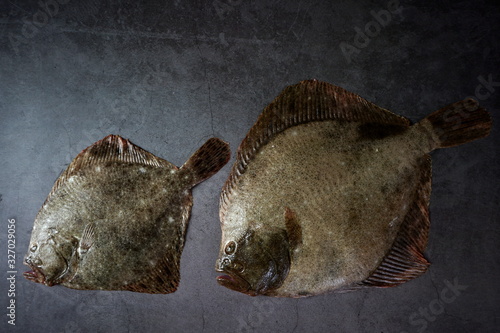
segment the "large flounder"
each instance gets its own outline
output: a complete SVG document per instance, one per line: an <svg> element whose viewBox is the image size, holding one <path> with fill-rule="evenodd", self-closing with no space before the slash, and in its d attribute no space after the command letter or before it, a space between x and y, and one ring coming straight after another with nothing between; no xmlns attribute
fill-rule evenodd
<svg viewBox="0 0 500 333"><path fill-rule="evenodd" d="M211 176L227 163L230 155L228 144L217 138L210 139L190 157L184 165L179 168L163 159L159 158L116 135L110 135L88 147L79 154L57 180L35 220L28 253L24 261L32 270L24 274L26 278L50 286L58 284L76 289L125 290L149 293L170 293L175 291L180 280L179 263L184 243L187 225L192 205L191 188Z"/></svg>
<svg viewBox="0 0 500 333"><path fill-rule="evenodd" d="M346 90L327 83L311 80L288 87L266 108L239 147L237 159L221 194L220 212L222 239L216 270L227 274L217 278L221 285L251 295L298 297L314 295L330 291L352 290L365 286L385 287L398 285L424 273L429 264L422 254L428 240L429 220L428 209L431 186L431 161L428 153L435 149L449 147L487 136L491 126L490 115L472 99L455 103L435 112L411 127L409 120L379 107Z"/></svg>

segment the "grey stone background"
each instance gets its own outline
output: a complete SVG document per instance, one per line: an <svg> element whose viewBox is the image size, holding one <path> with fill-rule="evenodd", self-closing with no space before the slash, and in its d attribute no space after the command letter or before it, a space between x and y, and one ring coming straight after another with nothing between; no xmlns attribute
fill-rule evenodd
<svg viewBox="0 0 500 333"><path fill-rule="evenodd" d="M495 332L500 324L498 311L500 270L499 239L499 106L500 98L499 47L500 10L494 1L379 1L253 1L231 0L189 1L147 1L47 0L22 1L0 1L0 272L0 313L2 332L421 332ZM416 122L438 108L471 95L492 112L496 127L489 138L433 153L432 227L426 255L433 264L424 276L396 288L323 295L305 299L253 298L218 286L214 269L219 243L218 194L232 164L237 146L263 109L285 86L312 77L339 85ZM24 279L22 261L27 249L33 220L58 175L82 149L113 132L180 166L208 137L217 136L231 143L233 159L222 171L194 189L194 206L182 259L181 284L176 294L152 295L127 292L80 291L35 284ZM8 323L7 246L8 219L15 219L16 233L15 327Z"/></svg>

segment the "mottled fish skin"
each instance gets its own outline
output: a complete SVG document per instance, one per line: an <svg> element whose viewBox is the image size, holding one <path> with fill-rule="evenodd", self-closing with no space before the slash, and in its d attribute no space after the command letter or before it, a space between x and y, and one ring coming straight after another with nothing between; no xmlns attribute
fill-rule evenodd
<svg viewBox="0 0 500 333"><path fill-rule="evenodd" d="M126 290L150 293L168 293L176 291L179 281L179 263L192 204L191 188L217 172L229 160L229 149L227 143L215 138L209 140L180 168L151 154L116 135L110 135L81 152L59 178L35 219L29 250L24 262L33 269L25 274L26 278L49 286L58 284L75 289Z"/></svg>
<svg viewBox="0 0 500 333"><path fill-rule="evenodd" d="M408 120L378 107L339 87L313 80L289 87L265 110L240 146L237 160L222 192L220 208L222 239L216 270L228 274L218 277L220 285L251 295L302 297L333 291L344 291L369 286L387 287L400 284L424 273L429 264L422 254L427 241L429 224L428 213L431 171L429 152L437 148L459 144L488 135L492 123L488 114L470 99L439 111L411 127ZM469 113L468 123L444 124L438 120L464 111ZM253 241L246 240L249 234L253 234Z"/></svg>

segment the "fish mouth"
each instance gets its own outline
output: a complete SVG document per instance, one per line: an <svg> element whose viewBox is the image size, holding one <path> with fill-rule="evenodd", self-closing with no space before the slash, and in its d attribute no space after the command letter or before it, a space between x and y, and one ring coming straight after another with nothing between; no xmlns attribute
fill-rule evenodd
<svg viewBox="0 0 500 333"><path fill-rule="evenodd" d="M230 272L226 272L231 275L221 275L216 278L219 284L232 290L247 294L248 295L255 296L258 294L251 290L251 284L244 279L236 274Z"/></svg>
<svg viewBox="0 0 500 333"><path fill-rule="evenodd" d="M52 285L48 283L47 284L45 275L42 270L38 267L34 265L28 265L31 269L32 270L23 273L24 277L29 280L37 283L46 284L47 286L51 286Z"/></svg>

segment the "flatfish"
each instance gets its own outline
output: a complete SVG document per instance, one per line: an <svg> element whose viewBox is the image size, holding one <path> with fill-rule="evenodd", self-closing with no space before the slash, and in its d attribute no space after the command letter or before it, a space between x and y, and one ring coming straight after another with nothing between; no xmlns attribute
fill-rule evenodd
<svg viewBox="0 0 500 333"><path fill-rule="evenodd" d="M27 279L50 286L59 285L75 289L122 290L149 293L170 293L176 290L180 279L179 264L192 204L192 187L210 177L226 164L230 156L228 144L218 138L211 138L191 156L183 166L179 168L163 159L159 158L117 135L109 135L82 151L70 164L57 180L36 217L25 262L32 270L23 274Z"/></svg>
<svg viewBox="0 0 500 333"><path fill-rule="evenodd" d="M328 83L311 80L287 87L262 113L239 147L236 161L221 193L220 214L222 237L216 270L225 274L216 278L221 285L246 294L291 297L304 297L332 291L354 290L365 287L388 287L401 284L424 273L430 264L423 254L428 239L429 223L428 209L431 189L431 162L429 151L454 146L487 136L491 127L491 115L470 98L442 108L414 125L407 119L377 106L354 94Z"/></svg>

